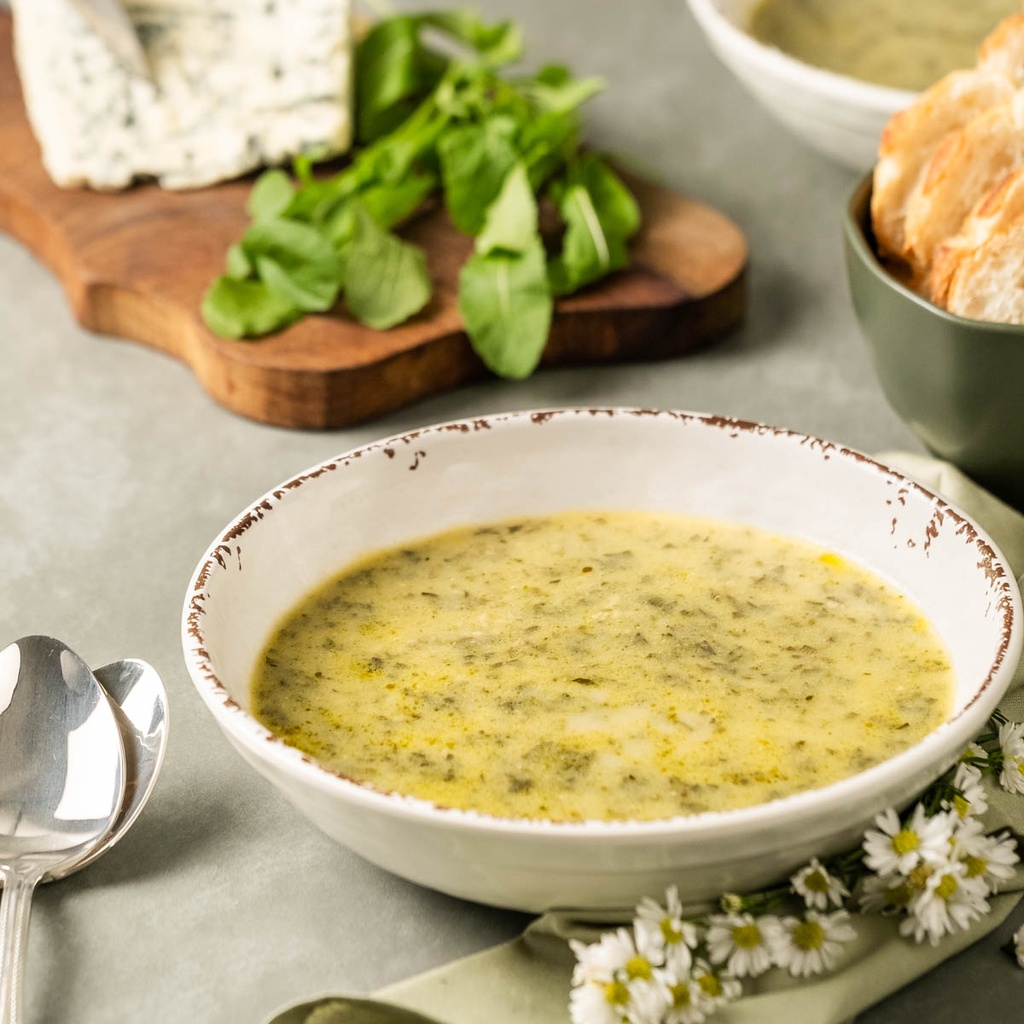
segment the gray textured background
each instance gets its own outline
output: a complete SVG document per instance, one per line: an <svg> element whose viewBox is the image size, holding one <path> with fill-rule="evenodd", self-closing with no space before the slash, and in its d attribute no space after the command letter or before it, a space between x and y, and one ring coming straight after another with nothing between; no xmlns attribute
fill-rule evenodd
<svg viewBox="0 0 1024 1024"><path fill-rule="evenodd" d="M356 444L430 422L503 410L583 403L665 406L758 419L813 433L868 451L917 445L887 406L874 377L851 310L842 267L839 214L857 176L831 165L780 130L712 57L681 0L485 0L482 11L521 20L533 59L566 61L579 72L606 75L610 88L587 109L588 134L600 145L629 155L668 183L723 210L742 226L753 250L748 324L722 345L667 364L547 371L522 384L490 381L429 401L358 429L325 433L288 432L239 419L210 402L183 365L134 345L90 335L77 328L55 279L21 245L0 236L0 643L35 632L57 634L96 666L125 656L147 659L162 672L171 696L171 747L153 801L124 843L87 871L37 894L28 973L29 1022L254 1022L284 1002L327 989L369 990L513 935L524 919L433 894L385 874L319 835L227 747L190 685L180 654L179 616L187 582L198 557L228 519L261 493L300 469ZM1024 978L996 949L1009 933L1009 924L997 935L861 1018L874 1024L903 1021L1015 1023L1021 1019Z"/></svg>

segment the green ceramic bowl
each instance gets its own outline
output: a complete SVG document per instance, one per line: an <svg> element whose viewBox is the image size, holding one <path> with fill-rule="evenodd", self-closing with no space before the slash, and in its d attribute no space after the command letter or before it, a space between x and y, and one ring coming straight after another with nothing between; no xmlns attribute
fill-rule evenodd
<svg viewBox="0 0 1024 1024"><path fill-rule="evenodd" d="M851 296L881 386L891 405L930 452L952 463L1008 503L1024 511L1024 327L970 320L947 313L901 285L877 259L870 223L871 176L866 178L855 188L847 207L844 223L845 252Z"/></svg>

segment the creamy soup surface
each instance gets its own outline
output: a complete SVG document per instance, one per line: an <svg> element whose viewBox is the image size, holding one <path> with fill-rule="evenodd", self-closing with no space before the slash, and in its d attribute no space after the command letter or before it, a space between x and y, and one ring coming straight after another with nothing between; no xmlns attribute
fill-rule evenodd
<svg viewBox="0 0 1024 1024"><path fill-rule="evenodd" d="M640 512L568 513L459 529L367 557L318 588L285 617L261 656L252 684L252 711L271 731L339 773L377 788L500 816L568 821L660 818L756 804L847 777L910 746L948 717L953 702L954 674L943 644L918 609L889 584L840 556L804 542L720 522Z"/></svg>
<svg viewBox="0 0 1024 1024"><path fill-rule="evenodd" d="M810 64L874 83L917 91L927 87L952 69L974 67L979 43L1004 17L1021 12L1020 0L762 0L751 14L750 29L754 37Z"/></svg>

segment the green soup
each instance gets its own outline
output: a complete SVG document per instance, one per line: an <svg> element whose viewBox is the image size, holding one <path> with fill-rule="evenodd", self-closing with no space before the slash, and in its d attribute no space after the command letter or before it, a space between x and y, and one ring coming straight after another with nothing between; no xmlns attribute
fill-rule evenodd
<svg viewBox="0 0 1024 1024"><path fill-rule="evenodd" d="M841 779L894 755L940 724L951 711L954 681L945 648L919 610L886 582L834 553L791 539L733 525L668 515L618 512L561 514L459 529L368 557L319 587L286 616L269 640L252 682L252 711L270 730L338 773L374 787L495 815L564 821L658 818L755 804Z"/></svg>
<svg viewBox="0 0 1024 1024"><path fill-rule="evenodd" d="M749 30L758 39L808 63L866 81L914 91L924 89L951 70L975 66L978 43L1005 17L1022 11L1020 0L761 0L752 13Z"/></svg>

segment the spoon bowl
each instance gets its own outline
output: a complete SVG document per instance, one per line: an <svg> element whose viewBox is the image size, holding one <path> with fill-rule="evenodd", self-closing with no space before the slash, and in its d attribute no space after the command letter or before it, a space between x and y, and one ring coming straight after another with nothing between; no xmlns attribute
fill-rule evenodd
<svg viewBox="0 0 1024 1024"><path fill-rule="evenodd" d="M121 808L112 826L101 841L84 851L78 859L47 873L43 880L50 881L65 877L91 863L121 840L137 818L149 798L162 765L167 739L167 696L160 677L153 667L141 660L129 659L109 664L93 672L108 696L119 727L124 748L126 784Z"/></svg>
<svg viewBox="0 0 1024 1024"><path fill-rule="evenodd" d="M121 733L109 699L89 667L63 643L47 636L24 637L0 651L0 874L5 882L0 904L0 1024L17 1024L20 1014L23 963L32 893L44 876L76 861L111 830L125 799L125 757Z"/></svg>

